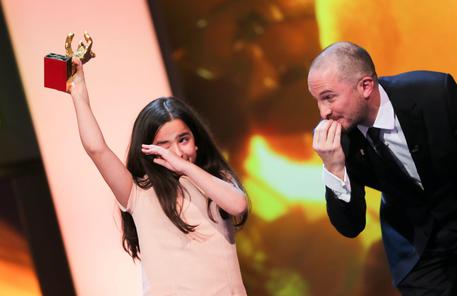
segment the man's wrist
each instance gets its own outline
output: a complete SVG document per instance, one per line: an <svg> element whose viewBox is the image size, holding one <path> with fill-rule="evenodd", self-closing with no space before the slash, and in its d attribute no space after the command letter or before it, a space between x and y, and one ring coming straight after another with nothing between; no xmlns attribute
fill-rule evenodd
<svg viewBox="0 0 457 296"><path fill-rule="evenodd" d="M331 173L337 177L342 180L344 180L345 170L345 166L343 165L344 166L337 165L339 166L329 166L325 165L325 167L327 170L327 171Z"/></svg>

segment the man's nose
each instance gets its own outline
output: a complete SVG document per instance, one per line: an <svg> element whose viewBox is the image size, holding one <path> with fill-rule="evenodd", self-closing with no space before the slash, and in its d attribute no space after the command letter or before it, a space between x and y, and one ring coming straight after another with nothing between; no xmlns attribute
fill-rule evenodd
<svg viewBox="0 0 457 296"><path fill-rule="evenodd" d="M319 107L320 115L322 119L329 119L329 118L331 114L332 113L331 108L330 108L326 106L322 105L320 106Z"/></svg>

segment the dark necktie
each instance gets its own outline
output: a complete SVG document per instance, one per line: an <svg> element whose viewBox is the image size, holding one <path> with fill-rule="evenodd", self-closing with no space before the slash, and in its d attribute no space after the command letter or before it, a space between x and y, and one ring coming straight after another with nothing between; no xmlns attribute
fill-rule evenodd
<svg viewBox="0 0 457 296"><path fill-rule="evenodd" d="M367 133L372 141L375 150L382 160L389 162L389 165L393 165L394 166L401 171L404 172L404 170L399 164L397 159L387 145L382 142L380 138L380 128L370 127L367 132Z"/></svg>
<svg viewBox="0 0 457 296"><path fill-rule="evenodd" d="M381 152L380 150L388 147L381 141L380 136L380 128L370 127L367 132L371 140L376 151L377 152L380 154Z"/></svg>
<svg viewBox="0 0 457 296"><path fill-rule="evenodd" d="M421 188L417 183L410 175L386 144L383 143L380 138L380 129L378 128L370 127L367 132L368 135L372 141L375 150L381 161L379 164L383 168L384 172L384 177L392 180L392 182L402 182L403 179L402 187L411 189L417 191L417 189ZM406 184L415 185L412 187Z"/></svg>

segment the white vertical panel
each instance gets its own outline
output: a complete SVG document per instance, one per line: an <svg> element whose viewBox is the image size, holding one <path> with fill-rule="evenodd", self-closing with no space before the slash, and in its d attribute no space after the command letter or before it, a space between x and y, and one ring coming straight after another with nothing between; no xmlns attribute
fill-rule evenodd
<svg viewBox="0 0 457 296"><path fill-rule="evenodd" d="M140 293L140 274L130 258L121 248L121 232L118 211L114 203L114 197L91 161L86 155L80 142L72 103L69 95L43 87L43 57L50 52L64 54L64 41L68 32L75 31L74 48L86 29L94 39L93 49L97 57L84 66L93 110L109 145L121 159L125 159L128 143L133 122L140 109L153 98L170 94L170 89L146 2L139 0L110 1L94 0L62 1L3 0L2 3L27 99L49 182L73 278L78 295L136 295Z"/></svg>

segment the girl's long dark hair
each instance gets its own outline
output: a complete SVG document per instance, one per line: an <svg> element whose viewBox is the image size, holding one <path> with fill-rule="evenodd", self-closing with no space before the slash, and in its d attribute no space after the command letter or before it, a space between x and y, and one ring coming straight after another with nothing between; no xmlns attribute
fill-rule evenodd
<svg viewBox="0 0 457 296"><path fill-rule="evenodd" d="M244 190L238 178L220 153L208 129L192 109L181 100L173 97L165 97L154 100L144 107L135 120L127 158L127 168L132 175L134 181L139 187L146 189L153 187L164 212L174 225L184 233L192 232L197 225L189 225L180 218L180 209L177 205L177 195L185 196L179 182L179 176L171 171L151 161L150 156L144 155L141 151L141 144L151 143L160 127L174 119L181 119L189 128L193 134L198 151L195 164L209 173L217 177L234 183ZM123 247L133 259L140 259L138 255L140 251L137 232L132 216L127 212L121 212L123 233ZM218 209L224 219L232 218L234 225L239 228L245 223L248 215L247 211L240 217L232 217L221 209ZM211 198L209 199L207 208L210 219L214 221L210 209Z"/></svg>

